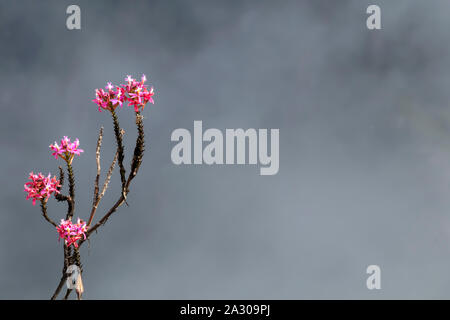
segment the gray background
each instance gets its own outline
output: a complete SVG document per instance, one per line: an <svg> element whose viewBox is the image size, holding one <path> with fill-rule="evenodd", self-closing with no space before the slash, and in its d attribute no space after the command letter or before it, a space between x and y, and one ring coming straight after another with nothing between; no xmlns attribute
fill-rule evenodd
<svg viewBox="0 0 450 320"><path fill-rule="evenodd" d="M131 189L128 208L123 206L83 250L85 299L234 298L298 299L303 298L450 298L450 234L450 40L449 1L229 1L75 1L82 9L82 31L68 31L65 26L67 1L0 1L0 130L2 181L0 188L0 299L48 299L57 284L62 267L62 250L55 231L41 218L39 208L26 201L23 186L30 170L55 173L60 162L53 159L47 146L64 135L79 138L85 153L74 162L77 179L77 217L88 218L95 170L95 143L99 126L105 126L106 135L103 146L103 168L107 167L113 154L113 139L110 115L98 112L93 100L95 88L104 86L108 80L119 84L128 73L137 76L144 72L156 89L155 104L144 109L147 149L142 168ZM170 157L172 131L177 128L193 128L193 120L202 120L204 128L280 128L280 172L274 176L260 176L257 166L173 166ZM366 30L366 7L374 2L382 8L382 31ZM366 287L366 266L376 264L382 268L382 290L369 291ZM126 150L130 151L135 135L132 111L127 109L118 111L126 134ZM65 205L50 201L49 214L57 221L64 215ZM119 193L117 173L114 187L104 199L102 210L111 205Z"/></svg>

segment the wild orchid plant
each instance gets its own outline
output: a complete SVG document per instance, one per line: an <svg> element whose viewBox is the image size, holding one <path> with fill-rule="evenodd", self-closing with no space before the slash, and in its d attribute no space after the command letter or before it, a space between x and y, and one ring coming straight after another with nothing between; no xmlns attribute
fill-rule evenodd
<svg viewBox="0 0 450 320"><path fill-rule="evenodd" d="M79 156L84 151L79 146L79 140L72 141L66 136L58 143L51 144L50 148L55 159L61 158L66 164L69 183L69 195L64 195L60 192L64 182L64 171L59 165L59 180L55 176L30 173L29 180L24 186L27 193L26 199L32 199L34 206L39 200L43 217L55 227L60 239L63 239L64 261L61 279L51 299L56 299L69 276L69 267L76 266L80 273L74 287L77 294L77 298L80 299L84 290L81 278L82 268L79 248L100 226L105 224L109 217L126 201L129 188L131 182L137 174L142 161L144 150L144 138L143 117L141 113L147 103L154 103L153 98L154 93L152 87L148 88L144 74L139 82L130 76L125 79L126 83L115 87L110 83L103 89L95 89L96 97L93 101L97 104L99 111L106 110L110 112L112 116L115 137L117 144L116 152L108 171L101 190L99 184L101 170L100 161L100 152L103 136L103 128L100 129L96 150L96 158L97 172L94 183L94 192L92 208L87 222L79 218L76 223L72 222L75 209L75 179L72 165L75 155ZM120 127L116 111L117 106L123 107L126 103L134 108L136 123L138 134L128 176L127 177L124 162L124 149L122 137L124 132ZM98 222L92 224L98 206L107 189L115 166L118 161L121 181L121 193L119 198ZM58 225L47 215L47 203L52 194L58 202L67 202L68 207L66 216ZM73 289L69 286L63 299L68 298Z"/></svg>

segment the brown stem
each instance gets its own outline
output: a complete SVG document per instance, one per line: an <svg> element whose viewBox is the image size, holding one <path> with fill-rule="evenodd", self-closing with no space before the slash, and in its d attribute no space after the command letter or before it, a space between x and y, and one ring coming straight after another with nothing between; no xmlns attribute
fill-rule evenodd
<svg viewBox="0 0 450 320"><path fill-rule="evenodd" d="M91 234L95 231L102 225L106 223L109 218L126 200L126 195L129 190L129 185L136 175L142 162L145 141L144 140L144 134L143 121L142 117L139 112L136 112L136 123L138 130L138 135L137 139L133 159L131 165L131 169L127 180L125 183L125 188L126 192L122 192L122 194L120 197L112 207L94 226L89 228L86 234L86 241ZM80 240L79 243L80 247L85 240Z"/></svg>
<svg viewBox="0 0 450 320"><path fill-rule="evenodd" d="M59 294L67 278L67 274L66 272L67 268L69 265L69 261L70 250L64 242L63 248L64 252L64 262L62 272L62 276L58 285L54 293L51 298L51 300L55 300Z"/></svg>
<svg viewBox="0 0 450 320"><path fill-rule="evenodd" d="M74 203L71 197L60 193L56 194L55 193L55 197L58 202L65 201L68 203L68 208L66 216L66 220L71 216L73 216L74 204ZM59 166L60 187L58 187L58 191L61 191L61 189L64 183L64 172L61 166ZM72 170L72 174L73 176L73 172Z"/></svg>
<svg viewBox="0 0 450 320"><path fill-rule="evenodd" d="M94 216L99 204L105 193L107 189L116 163L118 158L118 151L116 151L115 155L107 173L101 192L98 194L97 192L97 197L93 205L89 219L87 224L88 228L91 224L93 220ZM123 136L124 132L125 131L121 130L121 136Z"/></svg>
<svg viewBox="0 0 450 320"><path fill-rule="evenodd" d="M100 157L100 151L103 135L103 127L100 128L100 129L96 150L96 158L97 172L94 185L94 192L93 205L94 207L96 203L98 198L99 190L99 182L101 170Z"/></svg>
<svg viewBox="0 0 450 320"><path fill-rule="evenodd" d="M59 294L64 284L64 281L65 283L67 277L64 274L61 278L59 283L54 293L51 298L51 300L55 300Z"/></svg>
<svg viewBox="0 0 450 320"><path fill-rule="evenodd" d="M41 202L41 209L43 217L51 224L56 227L57 227L57 225L52 219L48 217L47 212L47 207L46 203L47 203L45 199L42 199Z"/></svg>
<svg viewBox="0 0 450 320"><path fill-rule="evenodd" d="M58 187L58 191L60 191L62 186L63 186L64 182L64 172L62 167L60 166L58 166L59 170L59 179L60 187Z"/></svg>
<svg viewBox="0 0 450 320"><path fill-rule="evenodd" d="M66 220L72 218L74 213L75 207L75 182L73 170L72 166L70 162L67 162L67 167L69 179L69 190L70 204L70 208L67 215Z"/></svg>
<svg viewBox="0 0 450 320"><path fill-rule="evenodd" d="M130 175L129 173L128 181L133 175L133 177L137 175L138 170L142 162L145 146L145 140L143 122L143 116L139 113L141 112L136 112L136 124L138 132L138 136L136 140L136 144L135 146L133 158L131 164Z"/></svg>
<svg viewBox="0 0 450 320"><path fill-rule="evenodd" d="M115 166L116 161L117 162L118 155L117 151L112 162L109 169L106 177L101 191L99 197L99 201L101 200L105 193L109 185L110 180Z"/></svg>
<svg viewBox="0 0 450 320"><path fill-rule="evenodd" d="M71 197L69 196L64 195L60 194L58 194L54 196L57 200L58 201L66 201L68 205L67 213L66 216L66 220L73 216L74 207L74 203Z"/></svg>
<svg viewBox="0 0 450 320"><path fill-rule="evenodd" d="M63 299L63 300L67 300L69 296L72 291L72 289L67 289L66 293Z"/></svg>
<svg viewBox="0 0 450 320"><path fill-rule="evenodd" d="M101 220L96 223L93 227L89 228L86 234L86 238L88 238L96 229L107 221L110 215L116 211L118 207L119 207L124 203L125 199L123 195L121 195L119 199L113 206L105 215ZM80 240L79 246L80 245L86 240Z"/></svg>
<svg viewBox="0 0 450 320"><path fill-rule="evenodd" d="M120 127L118 120L118 118L114 110L111 110L111 112L113 120L114 129L117 145L118 156L118 160L122 185L122 194L126 197L125 195L126 191L125 187L126 181L125 175L126 173L123 163L124 157L124 150L122 137Z"/></svg>

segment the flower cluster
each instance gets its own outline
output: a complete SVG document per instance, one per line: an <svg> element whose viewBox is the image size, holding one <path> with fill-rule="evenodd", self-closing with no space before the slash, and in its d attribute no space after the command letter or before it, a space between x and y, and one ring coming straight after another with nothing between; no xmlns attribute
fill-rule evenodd
<svg viewBox="0 0 450 320"><path fill-rule="evenodd" d="M122 106L125 99L125 90L121 87L114 86L109 82L106 87L106 91L102 89L95 89L96 97L93 101L97 104L100 112L102 108L106 110L113 111L118 105Z"/></svg>
<svg viewBox="0 0 450 320"><path fill-rule="evenodd" d="M52 179L50 173L46 178L42 173L34 174L32 171L29 176L29 182L25 183L24 187L24 191L28 193L26 197L27 200L31 198L33 199L33 204L35 206L36 200L40 200L45 199L46 202L52 193L58 194L59 192L58 188L61 188L60 181L54 177Z"/></svg>
<svg viewBox="0 0 450 320"><path fill-rule="evenodd" d="M77 139L73 142L66 136L61 140L61 144L59 146L56 141L54 144L49 146L52 150L53 152L52 154L57 160L58 156L60 157L70 164L71 163L73 159L75 154L79 156L81 152L85 152L83 150L78 148L79 146L79 140Z"/></svg>
<svg viewBox="0 0 450 320"><path fill-rule="evenodd" d="M154 93L153 87L148 88L146 84L146 76L142 74L141 81L137 81L129 75L125 78L126 83L119 86L113 86L110 82L106 87L106 91L102 89L96 89L96 97L93 101L98 105L100 113L102 108L113 112L118 105L122 106L125 101L130 105L134 107L135 112L145 109L144 108L147 103L154 103L153 97Z"/></svg>
<svg viewBox="0 0 450 320"><path fill-rule="evenodd" d="M60 225L56 227L59 234L59 239L64 239L67 246L74 245L74 247L78 248L78 244L77 241L81 239L86 239L86 235L87 229L86 222L78 218L77 224L73 224L71 220L66 220L62 219Z"/></svg>
<svg viewBox="0 0 450 320"><path fill-rule="evenodd" d="M128 94L128 99L129 105L133 106L135 111L138 112L140 108L144 109L145 105L149 102L153 104L154 102L152 96L154 95L153 88L148 89L147 85L143 84L146 82L146 76L142 75L140 83L134 79L129 75L126 77L127 84L123 86Z"/></svg>

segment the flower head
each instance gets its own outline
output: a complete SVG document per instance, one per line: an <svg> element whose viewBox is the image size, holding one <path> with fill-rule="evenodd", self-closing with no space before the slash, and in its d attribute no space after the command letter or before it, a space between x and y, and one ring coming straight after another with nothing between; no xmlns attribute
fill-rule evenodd
<svg viewBox="0 0 450 320"><path fill-rule="evenodd" d="M96 98L91 101L95 102L98 106L98 109L101 113L102 109L111 111L115 110L116 107L120 105L122 107L123 103L125 99L124 93L124 89L118 86L114 87L109 81L105 87L106 91L102 89L95 89L96 94Z"/></svg>
<svg viewBox="0 0 450 320"><path fill-rule="evenodd" d="M60 225L56 227L57 231L59 235L59 239L64 239L67 246L74 245L74 247L78 248L78 244L77 241L81 239L86 239L86 235L87 229L86 222L78 218L78 220L76 224L70 220L66 220L62 219Z"/></svg>
<svg viewBox="0 0 450 320"><path fill-rule="evenodd" d="M140 82L135 80L129 75L124 79L127 83L124 85L122 87L127 95L126 99L131 107L132 105L137 113L140 109L144 109L145 105L149 102L153 104L154 102L153 98L154 92L153 87L148 88L147 85L144 84L147 80L145 75L142 75Z"/></svg>
<svg viewBox="0 0 450 320"><path fill-rule="evenodd" d="M77 139L73 142L66 136L64 136L62 140L61 138L61 143L59 146L56 141L55 143L49 146L52 150L53 152L52 154L57 160L58 156L65 160L66 162L71 163L74 157L74 155L80 155L81 152L85 152L83 150L78 148L79 146L79 140Z"/></svg>
<svg viewBox="0 0 450 320"><path fill-rule="evenodd" d="M33 199L33 204L34 206L37 200L42 200L47 201L52 193L58 194L59 192L58 188L61 188L60 181L54 177L52 179L50 173L46 178L42 173L34 174L32 171L29 175L29 179L30 181L25 183L24 187L24 191L28 193L26 197L27 200L31 198Z"/></svg>
<svg viewBox="0 0 450 320"><path fill-rule="evenodd" d="M124 102L128 102L129 105L134 107L135 112L145 109L144 108L147 103L154 103L152 96L154 95L154 91L153 87L148 88L148 86L144 83L148 80L145 75L142 74L141 81L138 81L129 75L125 79L126 83L119 86L115 86L108 82L105 88L107 90L101 89L96 89L96 98L91 101L95 102L98 106L98 109L101 113L102 109L113 111L120 105L122 108Z"/></svg>

